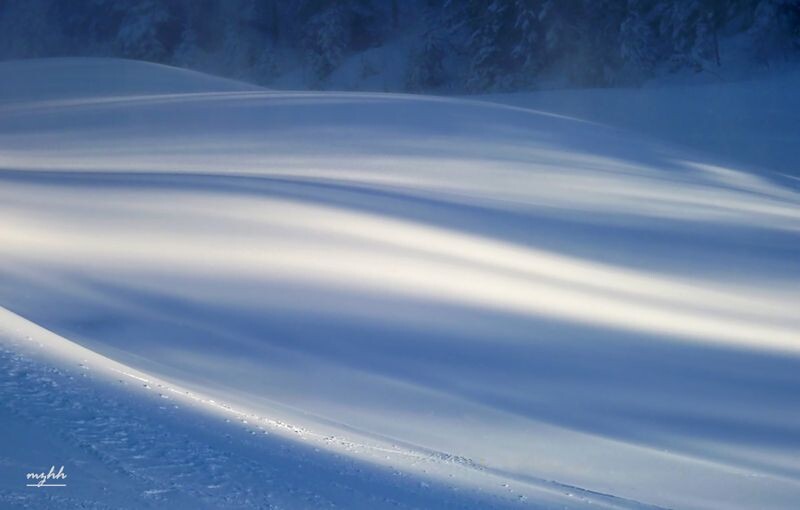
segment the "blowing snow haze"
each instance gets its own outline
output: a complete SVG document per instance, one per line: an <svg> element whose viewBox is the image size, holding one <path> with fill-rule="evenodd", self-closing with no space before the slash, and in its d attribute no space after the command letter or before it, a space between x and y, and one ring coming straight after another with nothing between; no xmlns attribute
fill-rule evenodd
<svg viewBox="0 0 800 510"><path fill-rule="evenodd" d="M410 1L0 0L0 294L0 510L494 509L645 510L797 510L800 493L800 78L797 1Z"/></svg>

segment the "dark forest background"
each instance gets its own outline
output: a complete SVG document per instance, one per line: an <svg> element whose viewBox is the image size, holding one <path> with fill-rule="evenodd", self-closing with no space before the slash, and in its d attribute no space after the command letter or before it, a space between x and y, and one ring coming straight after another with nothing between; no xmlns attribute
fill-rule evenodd
<svg viewBox="0 0 800 510"><path fill-rule="evenodd" d="M543 86L611 86L637 84L654 77L676 74L702 74L713 78L733 69L765 68L796 60L800 51L800 0L304 0L0 0L0 59L59 56L114 56L172 64L262 83L313 88L381 88L389 90L476 92L532 89Z"/></svg>

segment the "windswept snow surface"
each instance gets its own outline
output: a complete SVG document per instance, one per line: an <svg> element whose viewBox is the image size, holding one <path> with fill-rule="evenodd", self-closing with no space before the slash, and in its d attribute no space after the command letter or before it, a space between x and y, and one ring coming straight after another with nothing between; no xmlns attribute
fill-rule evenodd
<svg viewBox="0 0 800 510"><path fill-rule="evenodd" d="M47 508L383 508L795 508L800 498L800 199L795 178L774 172L743 171L726 159L595 121L490 102L393 94L276 92L156 65L111 60L69 59L0 63L0 475L0 507ZM65 488L26 489L24 473L64 464L72 482ZM783 136L759 122L751 127L760 140ZM782 163L800 160L782 141Z"/></svg>

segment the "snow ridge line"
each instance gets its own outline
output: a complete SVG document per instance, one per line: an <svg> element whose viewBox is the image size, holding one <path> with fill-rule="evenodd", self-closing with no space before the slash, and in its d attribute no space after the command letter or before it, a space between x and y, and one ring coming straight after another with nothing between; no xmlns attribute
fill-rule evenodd
<svg viewBox="0 0 800 510"><path fill-rule="evenodd" d="M478 462L470 458L415 445L400 446L400 442L375 434L377 440L392 443L391 448L359 442L340 436L319 433L291 423L236 408L229 404L180 387L105 357L29 321L1 307L2 312L43 333L42 338L34 338L34 331L29 331L24 336L26 347L34 349L32 356L24 356L21 351L27 350L12 339L10 343L14 350L0 349L0 354L9 355L18 361L34 357L53 357L46 346L61 352L62 357L43 361L50 371L60 372L56 362L66 363L71 358L78 361L82 376L86 377L88 372L110 376L124 384L120 376L136 381L144 390L151 391L155 388L159 397L169 399L168 393L174 395L178 401L183 400L201 412L215 411L219 416L229 415L250 430L251 434L276 432L282 437L314 442L333 453L342 452L344 456L353 457L353 453L373 452L373 458L385 459L387 453L413 459L414 463L428 463L436 465L449 464L464 469L482 472L502 480L516 482L548 493L561 495L613 508L634 508L640 510L671 510L666 508L553 480L507 472ZM96 367L91 367L90 358L98 362ZM16 328L18 335L21 328Z"/></svg>
<svg viewBox="0 0 800 510"><path fill-rule="evenodd" d="M321 434L300 426L235 408L229 404L204 397L199 394L164 383L155 383L158 388L191 400L198 404L211 407L234 416L244 425L249 426L255 424L255 428L262 432L267 433L265 426L277 431L296 435L303 439L324 442L329 448L336 447L349 451L360 450L401 455L424 462L445 463L456 464L464 468L489 473L542 489L555 489L571 497L578 495L588 499L600 498L600 499L634 506L643 510L672 510L668 508L585 488L555 480L517 474L494 468L478 462L468 457L449 453L414 445L413 448L403 448L396 444L389 448L358 442L339 436ZM147 389L151 389L150 380L122 370L112 369L113 371L143 383Z"/></svg>
<svg viewBox="0 0 800 510"><path fill-rule="evenodd" d="M138 382L134 387L122 379L132 399L121 398L119 387L96 383L109 381L85 363L62 366L44 362L0 335L0 409L52 432L54 439L100 462L108 473L106 482L113 483L120 501L107 504L94 496L68 493L33 492L23 487L0 488L0 507L28 509L50 508L96 510L147 508L183 508L283 510L298 508L376 508L388 507L408 510L426 508L457 509L473 506L495 510L519 508L527 499L482 493L467 487L451 487L442 500L439 492L428 493L430 484L414 481L415 477L398 471L373 474L363 470L363 462L350 456L331 454L322 463L308 445L273 435L262 437L237 427L235 432L213 415L187 426L178 399L163 401L138 387L139 379L151 380L131 373ZM309 471L320 478L322 485L308 485ZM241 449L257 451L256 458L241 454ZM86 460L77 460L75 466L83 465Z"/></svg>

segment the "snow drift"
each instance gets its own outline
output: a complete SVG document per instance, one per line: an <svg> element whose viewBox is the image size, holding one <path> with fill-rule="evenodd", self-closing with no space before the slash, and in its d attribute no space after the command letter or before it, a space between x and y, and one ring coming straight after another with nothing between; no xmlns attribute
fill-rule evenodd
<svg viewBox="0 0 800 510"><path fill-rule="evenodd" d="M437 468L428 473L413 462L368 457L370 464L391 464L423 478L462 468L472 473L452 482L496 493L496 504L636 507L647 505L680 508L790 508L800 495L800 378L800 289L800 197L789 176L741 171L720 158L574 116L473 100L384 94L267 91L165 67L124 61L67 59L3 63L0 102L0 302L5 323L19 315L134 372L247 413L366 446L346 453L365 460L367 450L401 445L405 452L427 452Z"/></svg>

